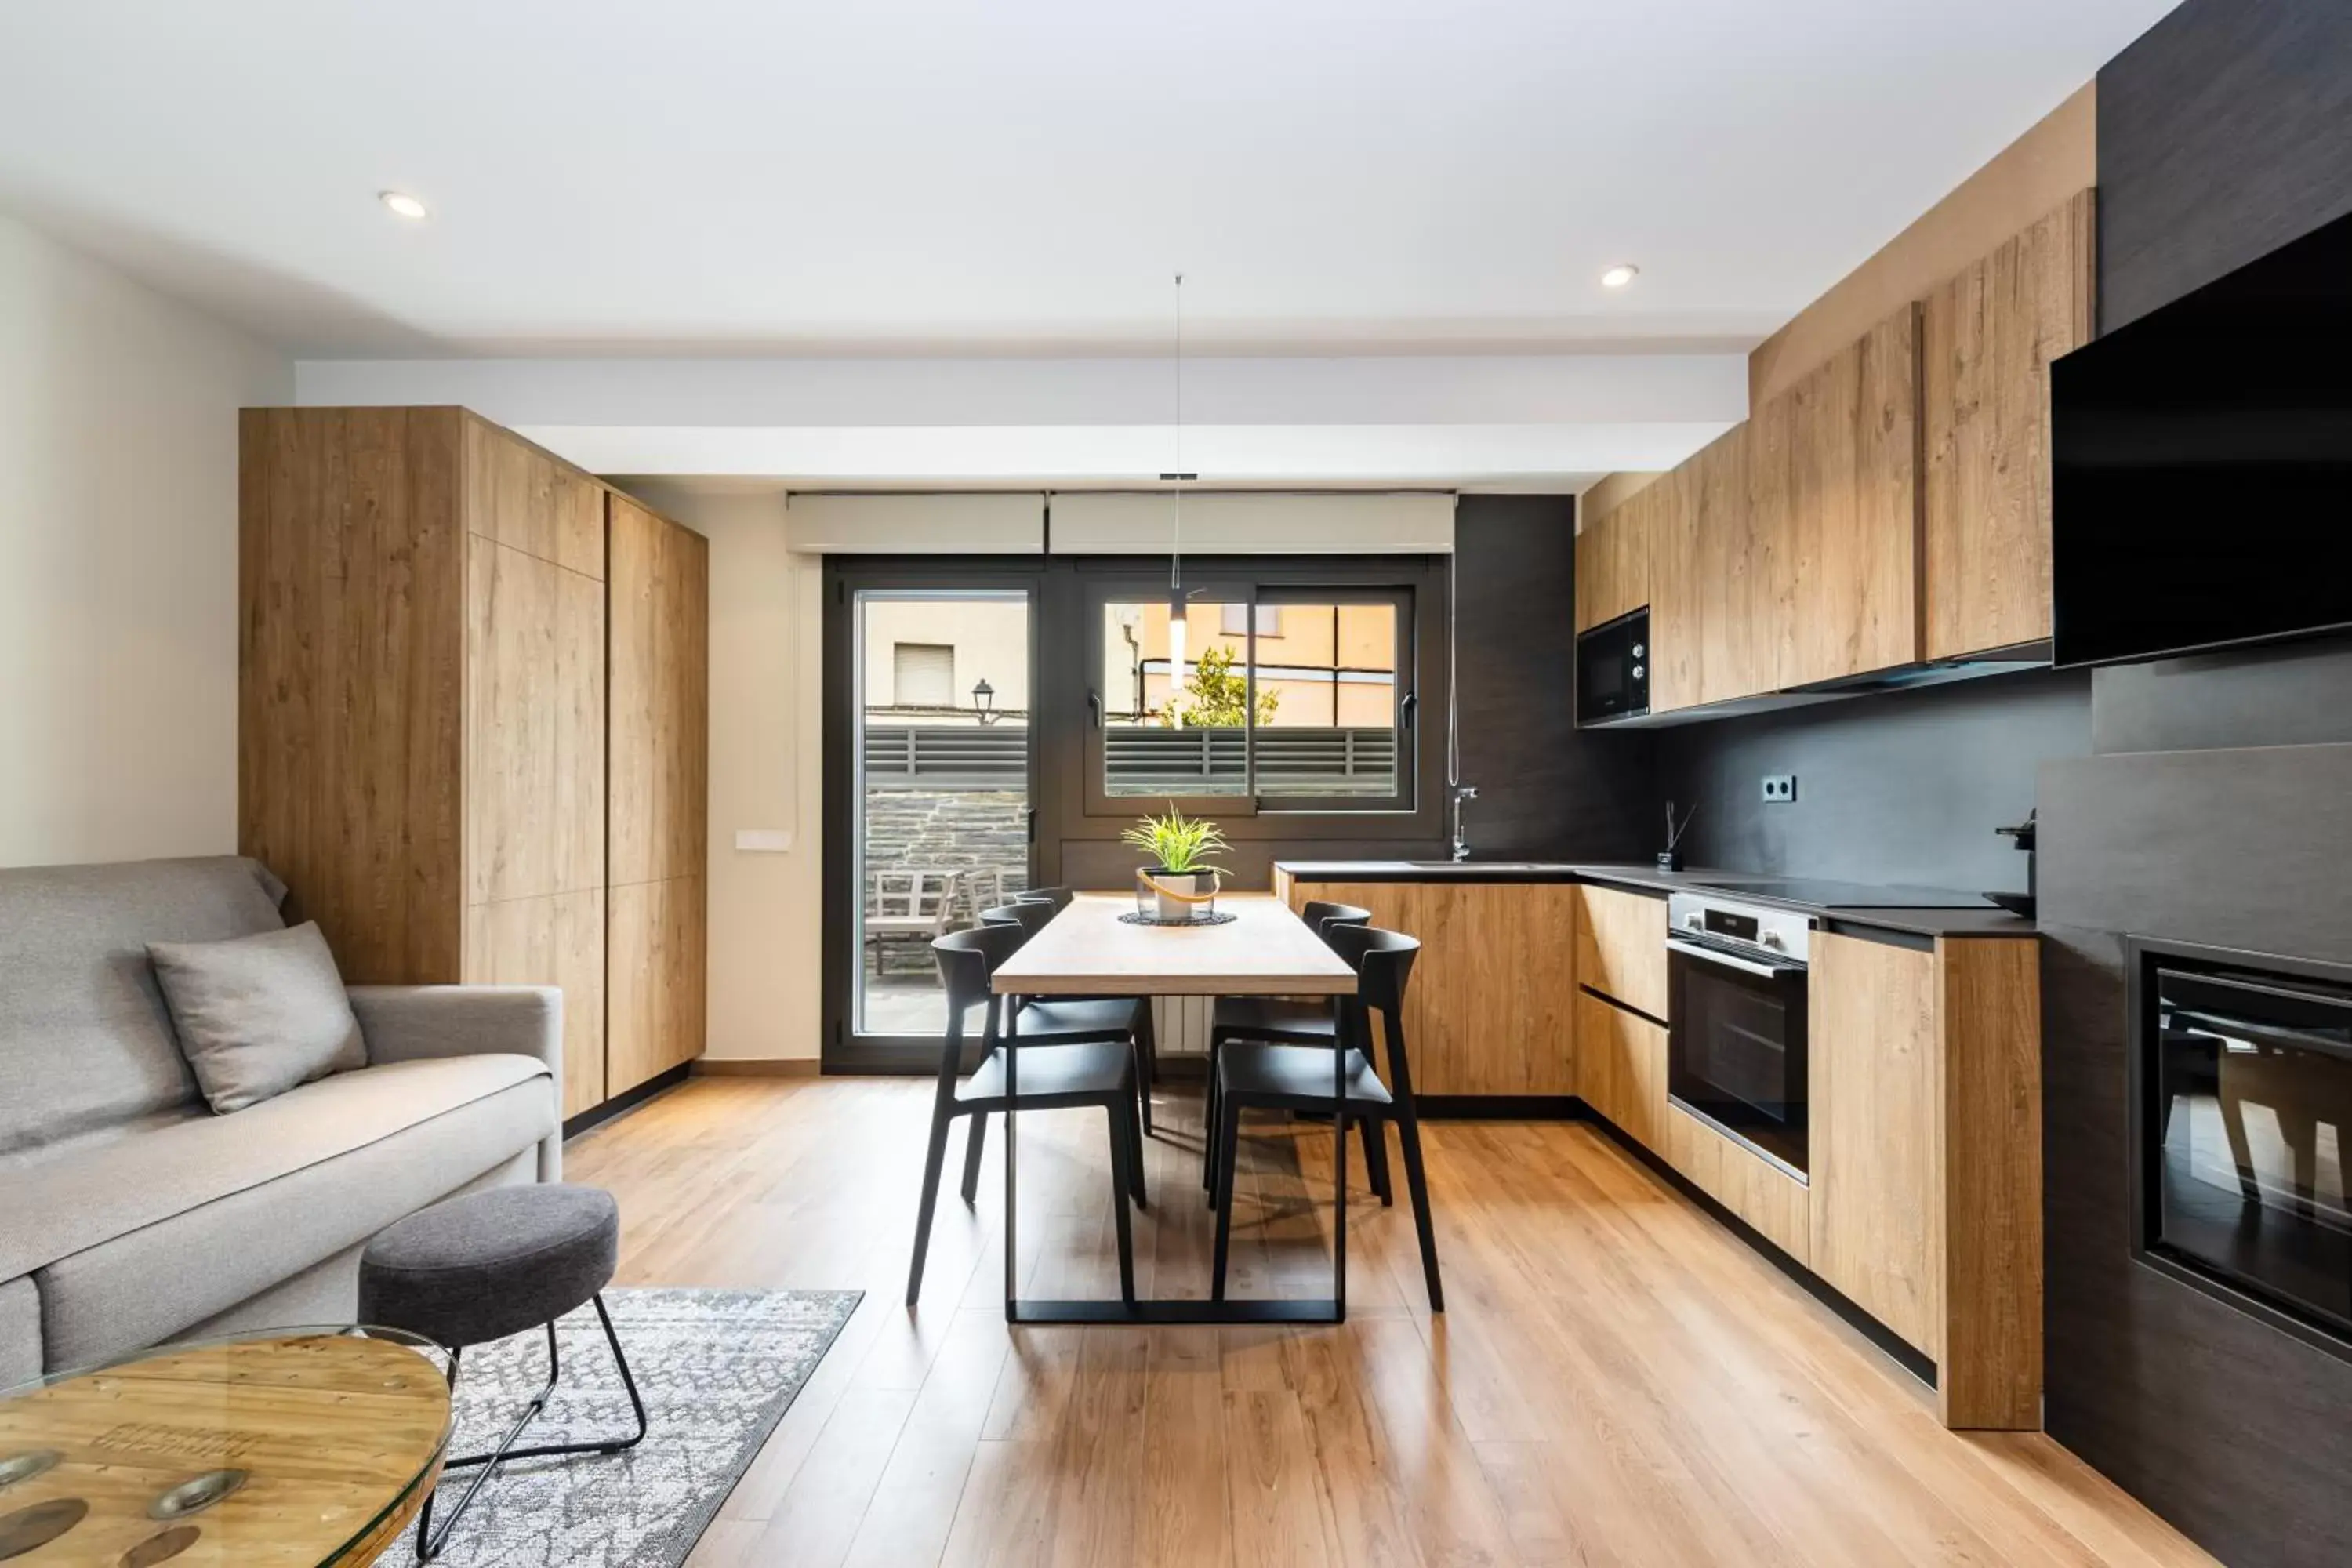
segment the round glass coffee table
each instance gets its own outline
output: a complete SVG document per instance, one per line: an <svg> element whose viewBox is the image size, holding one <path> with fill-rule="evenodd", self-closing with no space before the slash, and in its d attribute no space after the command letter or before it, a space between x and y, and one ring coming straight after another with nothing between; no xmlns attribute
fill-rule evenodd
<svg viewBox="0 0 2352 1568"><path fill-rule="evenodd" d="M327 1564L364 1564L394 1542L437 1479L452 1423L449 1387L427 1342L387 1329L293 1328L159 1348L104 1366L65 1373L0 1394L0 1565L23 1557L28 1568L320 1568Z"/></svg>

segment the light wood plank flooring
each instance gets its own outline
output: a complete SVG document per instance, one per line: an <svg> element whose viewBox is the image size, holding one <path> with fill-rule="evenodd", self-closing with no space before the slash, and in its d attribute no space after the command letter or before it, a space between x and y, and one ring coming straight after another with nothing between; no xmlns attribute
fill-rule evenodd
<svg viewBox="0 0 2352 1568"><path fill-rule="evenodd" d="M867 1297L694 1554L689 1568L934 1564L2189 1564L2211 1561L2052 1442L2032 1435L1952 1435L1935 1424L1928 1391L1591 1125L1461 1122L1425 1130L1449 1311L1428 1313L1407 1208L1384 1211L1364 1193L1349 1206L1350 1322L1333 1329L1007 1329L1001 1313L1002 1135L993 1126L976 1210L957 1197L958 1131L920 1309L901 1305L930 1087L908 1079L771 1080L700 1078L571 1144L569 1174L614 1190L622 1205L622 1283L865 1289ZM1033 1295L1116 1294L1101 1117L1071 1111L1022 1119L1022 1268ZM1250 1141L1236 1212L1235 1293L1321 1295L1328 1286L1328 1129L1268 1123ZM1139 1287L1160 1294L1204 1293L1210 1228L1199 1185L1195 1090L1171 1085L1150 1154L1153 1209L1138 1226Z"/></svg>

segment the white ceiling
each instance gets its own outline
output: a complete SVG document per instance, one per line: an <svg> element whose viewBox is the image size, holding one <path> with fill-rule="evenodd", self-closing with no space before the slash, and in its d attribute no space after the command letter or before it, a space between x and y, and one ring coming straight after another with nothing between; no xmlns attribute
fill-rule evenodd
<svg viewBox="0 0 2352 1568"><path fill-rule="evenodd" d="M1199 346L1251 354L1743 348L1771 331L2083 82L2166 9L2170 0L20 0L0 8L0 204L310 358L568 353L1131 353L1165 345L1178 267ZM405 226L376 203L383 186L422 196L432 219ZM1619 259L1643 267L1634 288L1610 294L1596 275Z"/></svg>

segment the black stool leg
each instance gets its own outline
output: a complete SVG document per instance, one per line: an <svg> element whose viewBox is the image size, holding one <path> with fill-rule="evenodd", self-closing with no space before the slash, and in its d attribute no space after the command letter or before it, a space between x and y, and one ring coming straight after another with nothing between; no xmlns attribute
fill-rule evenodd
<svg viewBox="0 0 2352 1568"><path fill-rule="evenodd" d="M524 1458L624 1452L641 1443L648 1430L648 1415L600 1291L591 1298L632 1406L636 1430L625 1438L611 1441L513 1447L515 1441L541 1413L561 1382L561 1366L555 1321L547 1323L549 1380L490 1453L446 1459L443 1471L480 1467L436 1532L431 1519L437 1491L428 1495L419 1510L416 1546L418 1559L426 1563L436 1559L478 1491L501 1463ZM454 1394L462 1351L452 1346L448 1380Z"/></svg>

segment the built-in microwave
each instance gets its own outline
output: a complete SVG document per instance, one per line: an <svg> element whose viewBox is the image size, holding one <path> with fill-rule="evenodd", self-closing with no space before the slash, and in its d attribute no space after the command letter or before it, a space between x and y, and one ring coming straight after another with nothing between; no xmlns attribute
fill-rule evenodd
<svg viewBox="0 0 2352 1568"><path fill-rule="evenodd" d="M1649 712L1650 612L1647 605L1580 634L1576 647L1576 720L1581 725L1643 716Z"/></svg>

